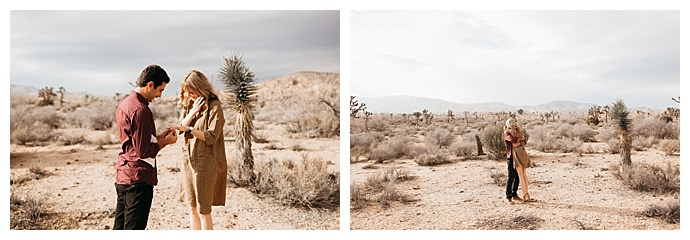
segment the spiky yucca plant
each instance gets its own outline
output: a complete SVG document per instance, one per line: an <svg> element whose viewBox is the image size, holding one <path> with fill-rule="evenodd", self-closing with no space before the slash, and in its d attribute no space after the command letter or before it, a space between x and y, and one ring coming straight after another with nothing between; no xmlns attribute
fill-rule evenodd
<svg viewBox="0 0 690 240"><path fill-rule="evenodd" d="M612 119L616 125L619 136L620 134L621 146L621 161L622 165L627 166L632 166L630 155L631 157L631 148L632 142L630 132L632 129L632 120L629 116L629 112L623 101L620 99L613 103L613 107L611 109L611 115Z"/></svg>
<svg viewBox="0 0 690 240"><path fill-rule="evenodd" d="M254 74L245 64L240 54L235 53L233 56L224 58L224 64L220 71L221 79L225 86L225 90L228 95L228 104L234 110L236 118L236 150L238 159L240 163L239 184L243 185L254 184L257 176L254 172L254 161L251 146L253 135L253 105L256 100L255 96L256 90L254 83Z"/></svg>

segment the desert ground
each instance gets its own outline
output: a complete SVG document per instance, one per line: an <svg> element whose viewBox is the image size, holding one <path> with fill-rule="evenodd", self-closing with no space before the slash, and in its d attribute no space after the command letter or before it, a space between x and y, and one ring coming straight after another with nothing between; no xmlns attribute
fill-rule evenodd
<svg viewBox="0 0 690 240"><path fill-rule="evenodd" d="M46 130L52 137L45 140L26 141L14 134L10 148L11 229L75 229L104 230L111 229L113 225L116 196L114 185L115 163L119 150L115 129L94 130L89 124L77 124L76 118L87 122L90 115L69 117L81 108L88 109L90 105L82 103L71 109L52 114L50 118L59 117L57 128ZM297 116L333 116L332 109L318 101L323 100L338 101L339 80L337 75L308 72L303 72L281 78L259 83L254 124L256 138L252 146L256 170L269 161L292 161L298 164L306 159L324 162L325 169L320 169L334 176L339 176L339 134L332 131L339 130L338 119L332 120L327 127L307 124L309 119ZM269 194L259 194L247 188L228 183L226 206L213 207L212 214L215 229L222 230L314 230L337 230L340 226L338 203L326 207L290 204L288 199ZM188 229L189 221L187 204L180 201L180 187L183 138L175 144L167 146L160 152L157 158L159 184L154 188L154 197L147 229L154 230L169 230ZM230 109L224 109L229 122L226 126L226 150L229 162L236 161L235 141L233 116ZM160 98L150 103L155 115L174 115L175 99ZM41 203L33 216L19 215L36 202ZM168 119L156 119L157 128L174 122L175 116ZM23 109L31 114L40 114L31 108L21 108L21 103L12 103L13 110ZM83 101L81 97L66 101L65 107ZM330 98L323 97L323 92L331 92ZM13 121L17 125L21 118L17 116ZM18 133L21 126L14 128Z"/></svg>
<svg viewBox="0 0 690 240"><path fill-rule="evenodd" d="M351 158L350 162L351 202L350 229L363 230L551 230L680 230L680 223L670 223L662 218L649 217L645 214L659 207L677 205L679 222L679 173L665 175L677 186L677 191L666 192L633 190L615 175L621 159L621 154L612 153L606 140L613 138L608 124L603 124L582 135L594 136L588 141L580 141L568 151L542 151L545 140L559 143L560 135L572 142L578 142L558 131L578 128L580 120L576 119L544 123L521 116L528 123L525 128L533 133L526 147L534 165L527 169L530 196L534 201L509 204L505 198L507 166L505 158L493 158L487 155L478 156L473 135L482 135L481 126L460 120L445 122L438 116L439 121L429 125L399 120L404 118L380 114L371 116L366 126L363 117L351 119ZM680 152L667 153L660 150L659 141L648 141L635 141L636 148L631 155L632 165L652 165L664 169L680 169ZM429 137L438 128L447 129L453 145L426 150L430 144ZM429 152L439 153L442 164L422 165L418 163ZM382 149L398 149L390 153ZM484 152L489 148L485 141Z"/></svg>

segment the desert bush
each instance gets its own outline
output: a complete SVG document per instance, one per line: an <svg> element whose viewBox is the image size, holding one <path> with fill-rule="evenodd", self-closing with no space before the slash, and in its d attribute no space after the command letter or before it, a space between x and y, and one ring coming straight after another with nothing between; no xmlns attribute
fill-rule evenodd
<svg viewBox="0 0 690 240"><path fill-rule="evenodd" d="M113 137L109 132L105 131L101 131L91 136L87 136L86 138L86 142L90 144L101 146L106 145L114 144L118 143L118 141L117 137Z"/></svg>
<svg viewBox="0 0 690 240"><path fill-rule="evenodd" d="M32 142L44 142L53 139L53 129L45 123L39 122L34 122L33 125L26 126L22 126L16 129L10 133L10 138L12 143L23 145Z"/></svg>
<svg viewBox="0 0 690 240"><path fill-rule="evenodd" d="M571 130L570 137L573 138L581 140L579 141L588 142L595 142L596 140L595 138L597 133L589 126L585 124L575 124L577 125L573 125Z"/></svg>
<svg viewBox="0 0 690 240"><path fill-rule="evenodd" d="M617 138L610 138L607 143L609 148L609 152L612 154L616 154L620 153L622 146L622 145L619 139Z"/></svg>
<svg viewBox="0 0 690 240"><path fill-rule="evenodd" d="M337 136L339 135L339 118L335 118L332 113L325 111L314 110L310 111L300 112L288 122L288 133L300 133L304 134L308 137L325 137L325 138Z"/></svg>
<svg viewBox="0 0 690 240"><path fill-rule="evenodd" d="M469 142L464 141L460 142L456 142L452 144L449 148L450 152L456 156L459 157L466 157L466 158L471 156L477 151L476 147L477 149L476 143L472 142Z"/></svg>
<svg viewBox="0 0 690 240"><path fill-rule="evenodd" d="M652 136L658 139L678 139L680 134L679 126L677 122L666 122L658 118L650 117L645 118L637 119L632 129L633 136L641 136L648 137Z"/></svg>
<svg viewBox="0 0 690 240"><path fill-rule="evenodd" d="M436 146L437 150L439 148L446 147L450 146L455 140L456 135L453 135L452 131L449 130L445 128L435 128L425 134L425 141L431 146Z"/></svg>
<svg viewBox="0 0 690 240"><path fill-rule="evenodd" d="M374 118L373 118L367 122L367 129L369 130L381 132L385 131L388 125L382 118L378 117Z"/></svg>
<svg viewBox="0 0 690 240"><path fill-rule="evenodd" d="M668 155L672 155L676 153L680 154L680 144L679 140L673 139L665 139L660 141L658 145L659 149Z"/></svg>
<svg viewBox="0 0 690 240"><path fill-rule="evenodd" d="M613 138L617 138L618 136L614 129L610 128L603 128L599 130L597 135L600 142L607 142L611 139Z"/></svg>
<svg viewBox="0 0 690 240"><path fill-rule="evenodd" d="M614 176L622 180L624 184L634 190L647 192L668 193L680 192L680 170L679 166L668 164L664 167L643 163L639 163L629 167L627 166L614 163L611 169L614 169Z"/></svg>
<svg viewBox="0 0 690 240"><path fill-rule="evenodd" d="M651 148L659 142L655 137L651 136L647 137L639 136L635 136L632 140L632 147L637 151L644 151Z"/></svg>
<svg viewBox="0 0 690 240"><path fill-rule="evenodd" d="M327 162L320 159L310 157L304 154L301 161L296 162L290 159L280 161L272 159L264 163L257 164L256 168L257 178L257 182L255 186L257 192L271 196L286 205L294 205L312 208L317 207L331 208L339 206L339 173L329 173Z"/></svg>
<svg viewBox="0 0 690 240"><path fill-rule="evenodd" d="M395 159L399 158L408 154L408 148L407 146L409 141L407 137L401 136L396 136L388 140L387 140L380 144L375 146L372 150L369 157L370 160L375 160L378 164L386 160Z"/></svg>
<svg viewBox="0 0 690 240"><path fill-rule="evenodd" d="M350 194L351 203L356 209L366 204L366 202L377 202L385 207L389 206L391 202L396 201L404 203L416 201L409 196L399 191L396 186L398 182L416 178L409 173L395 168L386 168L378 173L369 176L363 184L352 183L351 186L351 196Z"/></svg>
<svg viewBox="0 0 690 240"><path fill-rule="evenodd" d="M503 130L502 125L498 124L494 124L486 127L481 133L480 138L484 148L488 149L488 153L489 157L495 160L502 160L505 155L505 145L503 139Z"/></svg>
<svg viewBox="0 0 690 240"><path fill-rule="evenodd" d="M490 173L490 177L493 179L493 183L499 186L504 186L505 188L507 181L507 175L505 172L505 171L496 170L492 170Z"/></svg>
<svg viewBox="0 0 690 240"><path fill-rule="evenodd" d="M86 142L86 133L84 130L80 129L71 129L67 130L63 130L59 132L57 137L59 142L60 141L65 145L73 145Z"/></svg>
<svg viewBox="0 0 690 240"><path fill-rule="evenodd" d="M432 166L444 164L453 162L448 158L446 153L440 151L436 151L434 152L424 153L417 156L416 156L414 160L418 165L423 166Z"/></svg>
<svg viewBox="0 0 690 240"><path fill-rule="evenodd" d="M642 212L645 216L650 217L657 217L663 219L666 223L673 224L680 224L680 201L667 202L666 206L652 205L647 208Z"/></svg>
<svg viewBox="0 0 690 240"><path fill-rule="evenodd" d="M39 223L49 214L48 205L45 200L45 198L39 198L25 193L20 195L11 190L10 201L10 229L19 230L35 230L46 229L46 227Z"/></svg>

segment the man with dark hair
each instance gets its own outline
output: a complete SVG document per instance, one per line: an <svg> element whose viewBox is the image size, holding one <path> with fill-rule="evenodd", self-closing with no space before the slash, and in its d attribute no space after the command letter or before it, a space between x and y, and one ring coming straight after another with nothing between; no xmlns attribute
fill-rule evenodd
<svg viewBox="0 0 690 240"><path fill-rule="evenodd" d="M117 195L117 202L113 230L127 230L131 229L142 230L146 228L153 196L153 188L157 183L156 156L161 149L169 144L174 144L177 139L176 131L168 129L158 135L154 134L156 130L152 112L148 106L150 102L161 96L170 79L164 69L157 65L148 65L141 73L137 81L137 86L118 106L116 113L116 119L121 147L116 167L115 184Z"/></svg>

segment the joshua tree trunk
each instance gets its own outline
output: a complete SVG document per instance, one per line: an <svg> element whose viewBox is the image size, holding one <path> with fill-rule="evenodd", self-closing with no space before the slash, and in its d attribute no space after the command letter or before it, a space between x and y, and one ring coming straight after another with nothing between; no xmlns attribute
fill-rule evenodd
<svg viewBox="0 0 690 240"><path fill-rule="evenodd" d="M251 146L252 146L253 130L253 103L256 101L255 96L256 88L254 84L254 73L247 68L239 54L236 54L231 57L224 59L224 65L221 71L221 76L226 88L226 92L232 96L228 98L228 103L234 111L236 116L236 149L238 161L240 162L240 170L239 177L240 185L252 185L256 183L256 175L254 172L254 161Z"/></svg>
<svg viewBox="0 0 690 240"><path fill-rule="evenodd" d="M618 132L620 136L621 144L621 164L625 166L631 166L632 164L630 156L631 154L632 143L630 135L630 131L632 127L632 120L629 116L629 112L621 99L614 102L611 111L612 120L614 120L616 124Z"/></svg>
<svg viewBox="0 0 690 240"><path fill-rule="evenodd" d="M477 151L478 156L485 155L485 153L483 151L483 147L479 136L477 135L475 135L475 137L477 145L478 153Z"/></svg>

